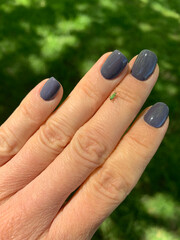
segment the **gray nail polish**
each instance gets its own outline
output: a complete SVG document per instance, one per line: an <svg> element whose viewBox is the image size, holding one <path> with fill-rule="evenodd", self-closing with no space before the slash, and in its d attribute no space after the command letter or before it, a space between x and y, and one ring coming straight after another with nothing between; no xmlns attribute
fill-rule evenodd
<svg viewBox="0 0 180 240"><path fill-rule="evenodd" d="M51 77L45 84L42 89L40 93L41 98L42 98L47 101L53 99L56 95L60 88L60 83L53 77Z"/></svg>
<svg viewBox="0 0 180 240"><path fill-rule="evenodd" d="M151 74L153 73L157 63L157 56L152 51L146 50L144 50L140 52L140 53L136 59L136 60L133 66L131 73L133 76L139 80L143 81L148 79Z"/></svg>
<svg viewBox="0 0 180 240"><path fill-rule="evenodd" d="M156 128L158 128L162 126L166 120L169 114L169 110L168 106L164 103L163 102L159 102L155 104L148 110L148 111L144 116L144 120L150 125Z"/></svg>
<svg viewBox="0 0 180 240"><path fill-rule="evenodd" d="M127 58L120 52L120 51L116 50L115 51L111 53L111 54L107 59L103 65L101 69L101 74L102 74L104 78L109 79L113 79L119 75L123 70L127 64L128 62Z"/></svg>

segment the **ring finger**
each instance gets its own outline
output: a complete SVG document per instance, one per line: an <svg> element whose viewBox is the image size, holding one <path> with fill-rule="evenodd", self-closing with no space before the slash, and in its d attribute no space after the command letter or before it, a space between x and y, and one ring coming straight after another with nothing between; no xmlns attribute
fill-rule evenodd
<svg viewBox="0 0 180 240"><path fill-rule="evenodd" d="M0 126L0 166L1 166L11 159L15 155L16 155L26 142L31 136L48 117L52 112L58 104L62 97L63 90L58 81L51 77L47 82L47 79L39 83L36 87L32 89L29 93L22 101L19 106L4 123ZM41 99L39 96L42 88L44 84L44 90L51 87L51 91L45 92L47 93L42 95ZM59 88L61 90L58 92Z"/></svg>
<svg viewBox="0 0 180 240"><path fill-rule="evenodd" d="M111 64L105 68L101 75L100 71L101 67L110 54L111 53L104 54L82 79L68 97L66 101L59 107L39 129L27 142L21 150L5 165L0 170L0 200L5 200L15 192L22 188L32 180L50 164L58 154L60 154L69 142L77 130L90 118L91 118L109 94L125 76L129 70L127 60L124 55L117 50L115 50L107 60L111 60ZM31 115L32 111L32 106L28 106L28 111ZM42 114L36 113L40 120ZM102 74L108 79L112 78L113 81L105 79ZM36 104L40 108L41 104ZM38 102L38 93L36 96ZM33 97L31 102L34 102ZM9 188L6 188L8 184ZM33 118L32 114L31 118Z"/></svg>
<svg viewBox="0 0 180 240"><path fill-rule="evenodd" d="M16 219L15 215L18 215L22 208L21 203L26 201L22 199L28 198L28 203L25 203L26 213L26 220L23 217L23 221L27 222L28 231L33 231L28 224L32 225L32 220L29 222L30 217L33 211L33 218L34 224L37 224L40 215L44 225L39 227L37 234L45 229L42 229L51 222L53 218L69 194L77 188L88 176L96 168L101 165L113 150L124 132L133 120L145 101L154 85L157 79L159 71L156 64L157 60L155 56L152 52L144 51L137 58L132 70L132 74L127 75L117 88L118 95L114 102L109 99L108 98L94 116L84 126L79 129L66 149L55 159L53 163L48 166L46 170L41 174L32 182L21 191L17 193L12 200L17 206L15 212L14 210L12 218ZM4 207L8 209L11 208L11 198ZM138 81L135 77L141 78L148 81ZM19 231L21 231L21 223L19 226ZM140 59L144 56L144 60ZM44 198L41 196L47 196ZM34 200L36 204L33 204Z"/></svg>
<svg viewBox="0 0 180 240"><path fill-rule="evenodd" d="M132 125L130 129L121 140L115 150L103 165L92 173L81 186L75 194L59 213L51 225L46 234L47 239L52 239L57 240L64 236L64 239L76 240L81 234L81 238L87 240L91 238L100 225L126 197L137 183L145 168L157 150L167 130L169 122L169 117L167 120L168 113L169 111L167 106L163 103L157 103L150 108L145 110ZM71 236L69 239L69 228L71 228ZM146 119L147 122L143 121Z"/></svg>

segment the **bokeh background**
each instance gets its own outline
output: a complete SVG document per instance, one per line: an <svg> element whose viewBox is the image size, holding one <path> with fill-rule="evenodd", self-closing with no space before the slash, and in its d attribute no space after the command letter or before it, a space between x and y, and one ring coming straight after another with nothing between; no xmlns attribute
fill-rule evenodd
<svg viewBox="0 0 180 240"><path fill-rule="evenodd" d="M44 78L54 76L61 82L64 88L64 99L84 75L103 53L117 49L123 52L129 60L143 49L149 49L155 52L159 58L160 76L158 81L142 109L159 101L163 101L169 105L170 111L170 126L163 142L135 188L127 198L109 217L101 226L92 239L95 240L180 240L180 234L180 0L77 0L0 0L0 124L2 124L14 110L29 91Z"/></svg>

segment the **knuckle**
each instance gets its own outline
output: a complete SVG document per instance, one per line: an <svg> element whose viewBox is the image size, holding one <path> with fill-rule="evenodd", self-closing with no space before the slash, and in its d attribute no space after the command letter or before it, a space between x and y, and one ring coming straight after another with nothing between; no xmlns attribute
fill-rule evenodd
<svg viewBox="0 0 180 240"><path fill-rule="evenodd" d="M69 142L71 138L71 136L69 128L65 125L64 121L59 121L51 119L51 120L46 122L45 124L40 127L40 130L38 135L39 139L40 142L56 154L59 154L66 146Z"/></svg>
<svg viewBox="0 0 180 240"><path fill-rule="evenodd" d="M145 157L150 151L149 152L150 148L148 142L147 144L147 139L144 137L142 137L142 138L137 135L137 136L133 134L131 134L127 136L127 141L131 147L131 150L133 147L133 149L136 153L137 154L142 158L146 158Z"/></svg>
<svg viewBox="0 0 180 240"><path fill-rule="evenodd" d="M23 116L24 118L29 120L33 123L37 124L37 121L38 123L41 117L42 119L42 115L40 114L35 114L34 110L35 108L30 101L25 101L23 100L20 104L19 106L20 112Z"/></svg>
<svg viewBox="0 0 180 240"><path fill-rule="evenodd" d="M49 234L49 228L48 228L39 236L38 240L52 240L50 239L54 240L57 239L57 233L56 236L55 235L53 239Z"/></svg>
<svg viewBox="0 0 180 240"><path fill-rule="evenodd" d="M123 87L121 86L118 90L118 96L119 100L123 101L124 102L132 105L136 103L137 104L138 97L129 89L128 89L123 86Z"/></svg>
<svg viewBox="0 0 180 240"><path fill-rule="evenodd" d="M101 134L100 131L98 131L94 129L91 128L91 130L84 128L84 129L77 133L77 134L73 140L72 145L72 153L77 155L77 161L80 160L82 165L82 162L89 167L96 167L100 166L103 162L106 154L107 152L107 146L103 143L102 139L105 139L99 134ZM83 158L83 160L85 159L87 161L82 161Z"/></svg>
<svg viewBox="0 0 180 240"><path fill-rule="evenodd" d="M107 201L112 201L117 204L118 204L123 200L124 200L131 190L132 184L132 180L126 176L114 169L113 170L109 167L105 167L105 168L100 170L97 175L94 184L95 190L97 191L98 195L102 196L103 199L107 199Z"/></svg>
<svg viewBox="0 0 180 240"><path fill-rule="evenodd" d="M9 216L9 212L8 210L4 212L1 212L1 219L0 232L1 240L7 240L14 239L15 236L14 235L18 226L18 225L14 223L17 222L15 223L20 222L21 222L21 215L14 214L14 213Z"/></svg>
<svg viewBox="0 0 180 240"><path fill-rule="evenodd" d="M7 131L7 127L5 131L5 128L0 128L0 155L4 157L10 156L8 157L10 157L14 156L17 152L18 151L16 141L12 141L10 137L9 139L9 134L10 136L11 132ZM12 139L14 139L13 137Z"/></svg>
<svg viewBox="0 0 180 240"><path fill-rule="evenodd" d="M95 85L91 82L91 85L90 82L86 81L88 82L83 83L81 86L80 90L80 94L82 94L82 100L85 96L87 101L87 97L88 99L91 103L91 106L97 105L97 102L100 97L100 95L99 97L100 93ZM92 104L93 103L95 104Z"/></svg>

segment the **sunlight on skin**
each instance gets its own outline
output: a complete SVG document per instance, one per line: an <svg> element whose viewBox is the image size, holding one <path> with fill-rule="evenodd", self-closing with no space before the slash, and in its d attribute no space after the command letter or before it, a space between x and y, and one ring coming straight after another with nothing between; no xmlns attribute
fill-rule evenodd
<svg viewBox="0 0 180 240"><path fill-rule="evenodd" d="M16 52L21 43L23 47L27 47L21 39L22 34L18 29L23 30L26 42L30 41L28 33L32 31L36 33L35 42L39 48L40 54L32 50L27 48L27 55L23 56L23 52L17 52L19 61L15 61L12 65L8 61L9 67L4 68L8 77L17 75L18 69L22 68L23 64L27 59L33 73L32 76L36 78L35 74L46 74L48 70L48 61L56 61L65 52L69 48L75 48L80 46L81 37L76 37L76 33L80 32L85 38L87 32L98 27L105 31L106 35L98 31L94 32L99 35L92 34L92 42L87 38L87 50L89 50L87 56L83 56L82 61L78 61L78 69L82 76L92 67L101 52L112 51L115 49L108 49L113 46L121 51L130 61L131 50L136 49L142 45L146 47L144 41L146 34L150 36L150 40L146 42L148 47L159 55L161 70L161 81L157 82L154 89L161 97L168 95L168 99L173 99L177 98L179 89L178 84L178 72L173 72L176 57L170 62L168 58L171 47L176 52L175 44L180 43L180 36L174 27L180 22L180 17L176 11L168 8L168 1L164 1L140 0L140 4L135 5L130 2L126 4L131 7L127 9L125 4L118 0L99 0L97 4L86 2L73 4L74 8L77 13L76 17L72 14L67 20L58 10L65 3L56 1L48 1L48 6L55 14L51 17L55 23L49 25L42 19L43 25L32 24L38 12L29 21L25 22L20 12L18 17L14 16L15 21L12 26L10 25L8 33L17 28L17 37L13 39L8 38L9 34L3 36L0 41L0 60L9 53L11 54ZM114 240L120 240L120 234L130 235L133 231L146 236L146 240L177 240L177 237L169 231L159 227L153 227L149 220L140 215L136 217L137 212L141 214L141 211L150 216L165 220L169 224L169 219L180 218L180 205L167 195L159 193L152 197L148 196L142 197L142 203L145 209L141 210L136 206L132 209L124 216L122 214L120 221L116 222L111 218L106 219L99 229L103 235L103 239ZM0 10L5 13L10 13L17 9L26 9L31 12L31 7L39 9L41 14L41 9L47 5L46 0L14 0L0 5ZM140 30L142 34L142 39L132 48L130 47L135 43L124 36L134 34L136 41L138 38L135 33L136 30ZM162 35L168 37L161 42L161 31L165 29L160 23L164 19L165 26L170 29L167 33ZM135 13L132 11L142 11L142 17L141 14L137 17L137 28L133 25L136 21L131 22L131 17ZM116 14L125 16L123 22L119 21L116 25ZM0 115L9 109L0 104ZM156 24L148 10L154 14L158 15ZM103 28L104 23L109 23L107 30ZM158 41L150 35L152 30L155 30L152 35L157 37ZM124 10L127 11L127 16L122 14ZM170 18L175 26L168 22ZM97 51L90 52L93 47ZM173 139L172 144L176 141L172 135ZM4 33L6 28L2 26ZM129 239L135 239L132 235ZM169 141L166 146L169 147ZM105 16L108 11L109 15ZM145 191L142 189L141 194Z"/></svg>
<svg viewBox="0 0 180 240"><path fill-rule="evenodd" d="M180 204L176 202L172 199L172 197L162 193L158 193L154 196L143 196L142 200L141 200L148 214L161 218L165 219L166 220L173 219L178 221L179 218L180 220Z"/></svg>
<svg viewBox="0 0 180 240"><path fill-rule="evenodd" d="M159 227L152 227L148 228L145 232L145 240L179 240L179 237L174 235L175 234L171 233L164 229Z"/></svg>

